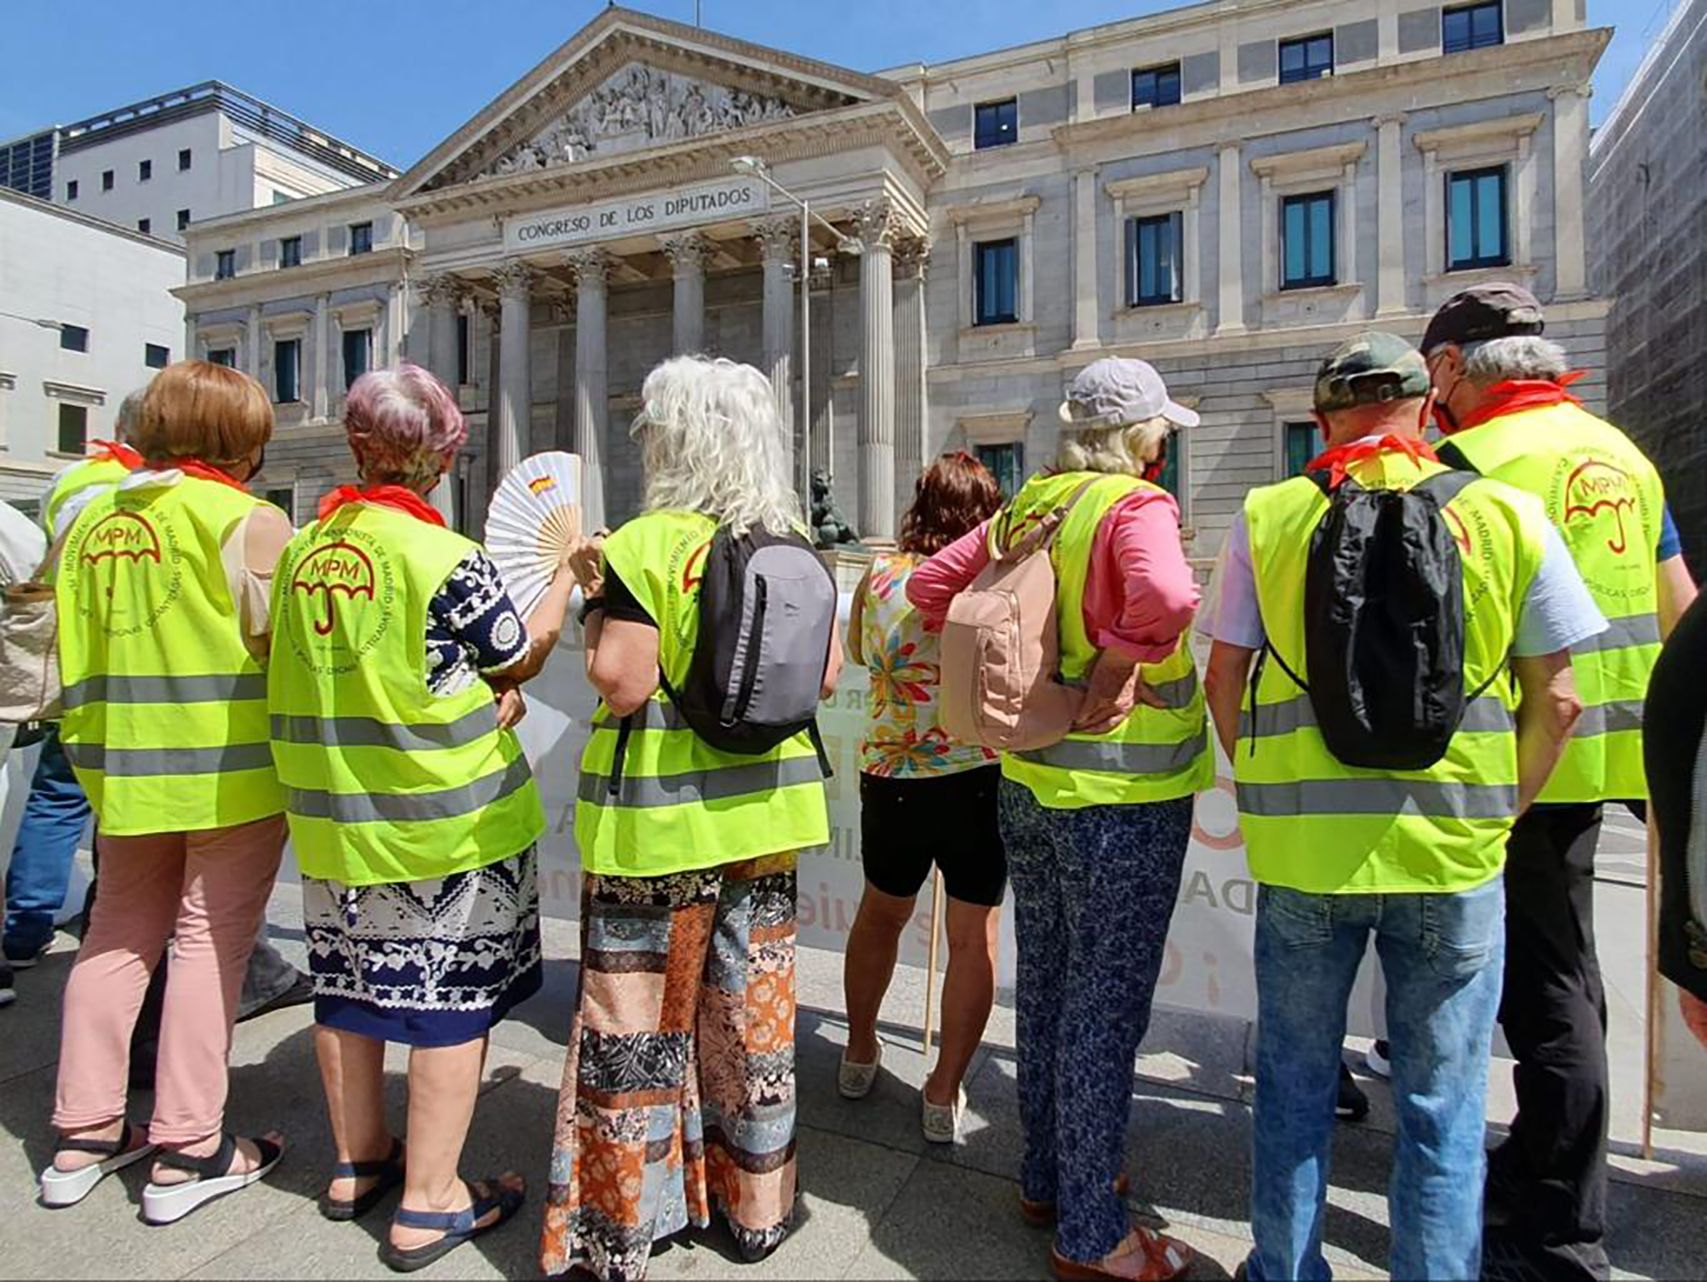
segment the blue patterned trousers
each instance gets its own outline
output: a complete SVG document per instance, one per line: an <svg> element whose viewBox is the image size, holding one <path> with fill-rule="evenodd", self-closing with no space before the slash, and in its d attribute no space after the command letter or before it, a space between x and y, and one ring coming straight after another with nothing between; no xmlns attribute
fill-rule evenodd
<svg viewBox="0 0 1707 1282"><path fill-rule="evenodd" d="M1021 1175L1023 1197L1058 1204L1057 1250L1066 1258L1089 1263L1111 1252L1129 1232L1125 1203L1113 1191L1124 1160L1137 1048L1145 1033L1190 833L1194 799L1187 797L1159 803L1047 810L1022 786L1004 779L999 796L999 815L1015 900L1017 944L1018 1092L1025 1144Z"/></svg>

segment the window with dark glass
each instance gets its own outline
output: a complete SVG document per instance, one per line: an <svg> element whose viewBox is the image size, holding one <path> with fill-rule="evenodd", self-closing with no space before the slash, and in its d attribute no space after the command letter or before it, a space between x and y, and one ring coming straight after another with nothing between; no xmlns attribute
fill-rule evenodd
<svg viewBox="0 0 1707 1282"><path fill-rule="evenodd" d="M137 230L141 233L146 235L151 233L151 221L148 217L137 220Z"/></svg>
<svg viewBox="0 0 1707 1282"><path fill-rule="evenodd" d="M263 489L261 498L282 510L288 518L294 522L295 492L293 485Z"/></svg>
<svg viewBox="0 0 1707 1282"><path fill-rule="evenodd" d="M469 318L466 314L457 313L457 385L462 386L469 384L470 352L470 329Z"/></svg>
<svg viewBox="0 0 1707 1282"><path fill-rule="evenodd" d="M1018 318L1017 302L1018 282L1017 238L978 243L975 248L975 284L974 313L975 323L980 326L1015 322Z"/></svg>
<svg viewBox="0 0 1707 1282"><path fill-rule="evenodd" d="M88 352L89 331L87 327L64 323L59 325L60 349L77 352Z"/></svg>
<svg viewBox="0 0 1707 1282"><path fill-rule="evenodd" d="M349 253L353 255L372 252L373 242L373 225L370 221L349 225Z"/></svg>
<svg viewBox="0 0 1707 1282"><path fill-rule="evenodd" d="M210 363L231 368L236 368L236 348L231 348L208 349L207 359Z"/></svg>
<svg viewBox="0 0 1707 1282"><path fill-rule="evenodd" d="M1485 0L1485 2L1444 10L1442 16L1442 51L1448 54L1503 44L1503 24L1500 0Z"/></svg>
<svg viewBox="0 0 1707 1282"><path fill-rule="evenodd" d="M1025 481L1023 442L1016 442L977 445L975 449L977 458L991 473L997 482L1004 497L1011 497Z"/></svg>
<svg viewBox="0 0 1707 1282"><path fill-rule="evenodd" d="M1312 421L1295 421L1284 424L1285 466L1285 476L1289 478L1302 475L1309 461L1322 452L1322 442L1317 424Z"/></svg>
<svg viewBox="0 0 1707 1282"><path fill-rule="evenodd" d="M280 267L285 268L299 267L301 263L302 242L300 236L283 237L279 242L280 258Z"/></svg>
<svg viewBox="0 0 1707 1282"><path fill-rule="evenodd" d="M114 171L110 169L102 172L101 179L101 186L103 191L109 191L113 190L115 182L115 176Z"/></svg>
<svg viewBox="0 0 1707 1282"><path fill-rule="evenodd" d="M81 455L86 452L87 434L87 406L62 403L58 406L57 439L58 451L63 454Z"/></svg>
<svg viewBox="0 0 1707 1282"><path fill-rule="evenodd" d="M1180 64L1176 62L1148 68L1134 70L1132 74L1132 108L1175 105L1181 102L1181 85Z"/></svg>
<svg viewBox="0 0 1707 1282"><path fill-rule="evenodd" d="M1279 82L1283 84L1312 80L1333 73L1333 38L1331 32L1279 42Z"/></svg>
<svg viewBox="0 0 1707 1282"><path fill-rule="evenodd" d="M1181 455L1184 449L1184 438L1178 430L1171 430L1165 441L1162 467L1154 482L1168 491L1178 501L1183 501L1180 489Z"/></svg>
<svg viewBox="0 0 1707 1282"><path fill-rule="evenodd" d="M232 248L216 251L216 262L215 279L228 279L235 276L235 252Z"/></svg>
<svg viewBox="0 0 1707 1282"><path fill-rule="evenodd" d="M1285 197L1282 204L1282 289L1331 285L1335 283L1334 215L1336 197L1332 191Z"/></svg>
<svg viewBox="0 0 1707 1282"><path fill-rule="evenodd" d="M151 180L152 174L152 160L142 160L138 162L138 181L143 182Z"/></svg>
<svg viewBox="0 0 1707 1282"><path fill-rule="evenodd" d="M370 329L345 329L342 334L342 348L345 388L349 388L357 378L368 371L371 365L372 333Z"/></svg>
<svg viewBox="0 0 1707 1282"><path fill-rule="evenodd" d="M145 365L150 368L159 369L165 368L170 360L169 348L163 345L151 343L145 343Z"/></svg>
<svg viewBox="0 0 1707 1282"><path fill-rule="evenodd" d="M74 201L78 198L79 184L77 180L69 180L66 186L66 197L67 201Z"/></svg>
<svg viewBox="0 0 1707 1282"><path fill-rule="evenodd" d="M186 171L192 168L192 153L191 149L185 148L179 150L177 156L177 167L179 171Z"/></svg>
<svg viewBox="0 0 1707 1282"><path fill-rule="evenodd" d="M1017 141L1017 99L1010 98L1000 101L978 104L974 109L974 149L984 149L1009 144Z"/></svg>
<svg viewBox="0 0 1707 1282"><path fill-rule="evenodd" d="M1507 248L1506 169L1502 166L1450 174L1447 178L1448 213L1447 218L1448 270L1456 270L1509 265L1510 260Z"/></svg>
<svg viewBox="0 0 1707 1282"><path fill-rule="evenodd" d="M176 224L177 230L182 231L187 228L191 220L190 209L179 209L176 214Z"/></svg>
<svg viewBox="0 0 1707 1282"><path fill-rule="evenodd" d="M1181 236L1182 214L1175 212L1156 216L1127 218L1125 231L1126 301L1128 306L1136 307L1178 302L1181 297Z"/></svg>
<svg viewBox="0 0 1707 1282"><path fill-rule="evenodd" d="M274 399L278 404L299 401L299 381L301 345L299 339L277 340L274 345Z"/></svg>

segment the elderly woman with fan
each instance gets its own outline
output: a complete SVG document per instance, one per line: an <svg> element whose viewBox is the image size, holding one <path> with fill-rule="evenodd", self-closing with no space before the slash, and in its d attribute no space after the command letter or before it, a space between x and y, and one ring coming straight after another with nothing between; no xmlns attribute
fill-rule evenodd
<svg viewBox="0 0 1707 1282"><path fill-rule="evenodd" d="M561 569L525 623L483 548L449 529L426 497L440 482L467 434L453 395L426 370L406 364L359 377L347 397L344 422L361 481L325 496L317 520L291 540L275 576L269 696L275 762L289 797L287 818L303 878L304 921L315 989L316 1043L338 1160L321 1204L328 1218L347 1221L367 1212L397 1183L404 1189L380 1258L399 1272L420 1267L515 1214L525 1195L519 1175L466 1183L457 1172L492 1026L541 984L535 844L545 825L541 802L512 727L522 714L517 686L541 670L563 625L573 578ZM384 1117L383 1060L387 1041L410 1046L407 1148Z"/></svg>

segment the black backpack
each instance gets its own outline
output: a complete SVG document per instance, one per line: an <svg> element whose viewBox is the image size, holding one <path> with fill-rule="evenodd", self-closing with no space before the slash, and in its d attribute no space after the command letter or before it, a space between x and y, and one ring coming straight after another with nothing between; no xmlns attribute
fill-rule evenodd
<svg viewBox="0 0 1707 1282"><path fill-rule="evenodd" d="M1308 474L1330 500L1328 509L1312 536L1305 583L1306 681L1271 646L1264 649L1308 695L1328 750L1345 765L1385 770L1421 770L1439 762L1459 726L1469 699L1464 687L1465 622L1460 549L1441 510L1477 476L1450 470L1430 476L1409 490L1367 489L1348 476L1335 486L1325 471Z"/></svg>
<svg viewBox="0 0 1707 1282"><path fill-rule="evenodd" d="M719 750L740 755L761 755L803 731L809 733L825 778L833 772L815 720L839 606L834 578L808 540L797 534L778 535L760 527L738 536L719 526L706 555L699 595L699 630L688 672L679 689L660 671L661 685L677 712L698 737ZM622 722L609 787L613 796L619 792L632 716Z"/></svg>

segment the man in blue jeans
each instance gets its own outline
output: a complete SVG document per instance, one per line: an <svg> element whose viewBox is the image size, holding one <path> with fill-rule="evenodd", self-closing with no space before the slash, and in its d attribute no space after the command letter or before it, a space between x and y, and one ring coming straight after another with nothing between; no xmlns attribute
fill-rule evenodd
<svg viewBox="0 0 1707 1282"><path fill-rule="evenodd" d="M1258 895L1255 953L1258 1005L1251 1212L1255 1246L1245 1266L1250 1279L1330 1278L1322 1243L1335 1098L1348 997L1372 935L1384 973L1398 1131L1389 1195L1393 1277L1476 1278L1480 1264L1485 1094L1504 943L1501 871L1508 831L1551 772L1579 710L1567 649L1606 628L1538 500L1501 483L1447 473L1421 441L1433 399L1422 357L1401 338L1369 332L1338 347L1319 368L1313 400L1329 450L1294 479L1253 491L1228 536L1206 625L1214 639L1206 681L1211 713L1235 770L1243 834ZM1429 667L1400 675L1416 648L1416 631L1378 655L1357 711L1403 709L1374 743L1360 746L1326 677L1343 668L1334 631L1323 626L1358 598L1365 600L1359 626L1376 617L1422 620L1434 640L1460 639L1462 661L1446 668L1440 690L1465 695L1461 719L1441 718L1439 739L1415 734L1414 701L1383 700L1380 677L1390 673L1409 692L1428 685ZM1330 509L1365 491L1408 490L1428 479L1430 497L1413 499L1407 540L1381 539L1400 520L1389 503L1366 528L1344 514L1329 531L1334 566L1312 559L1312 544ZM1338 594L1306 615L1307 585L1331 572ZM1403 566L1375 576L1361 557L1403 550ZM1306 636L1322 651L1312 693ZM1328 737L1365 765L1347 765L1328 748ZM1356 530L1373 538L1378 552L1357 551ZM1443 612L1457 577L1461 604ZM1247 677L1260 653L1246 713ZM1353 566L1355 591L1336 572ZM1364 515L1387 500L1367 498Z"/></svg>
<svg viewBox="0 0 1707 1282"><path fill-rule="evenodd" d="M6 875L3 948L6 962L15 971L33 967L54 936L55 916L65 902L74 858L89 820L90 807L60 745L56 724L47 726Z"/></svg>

